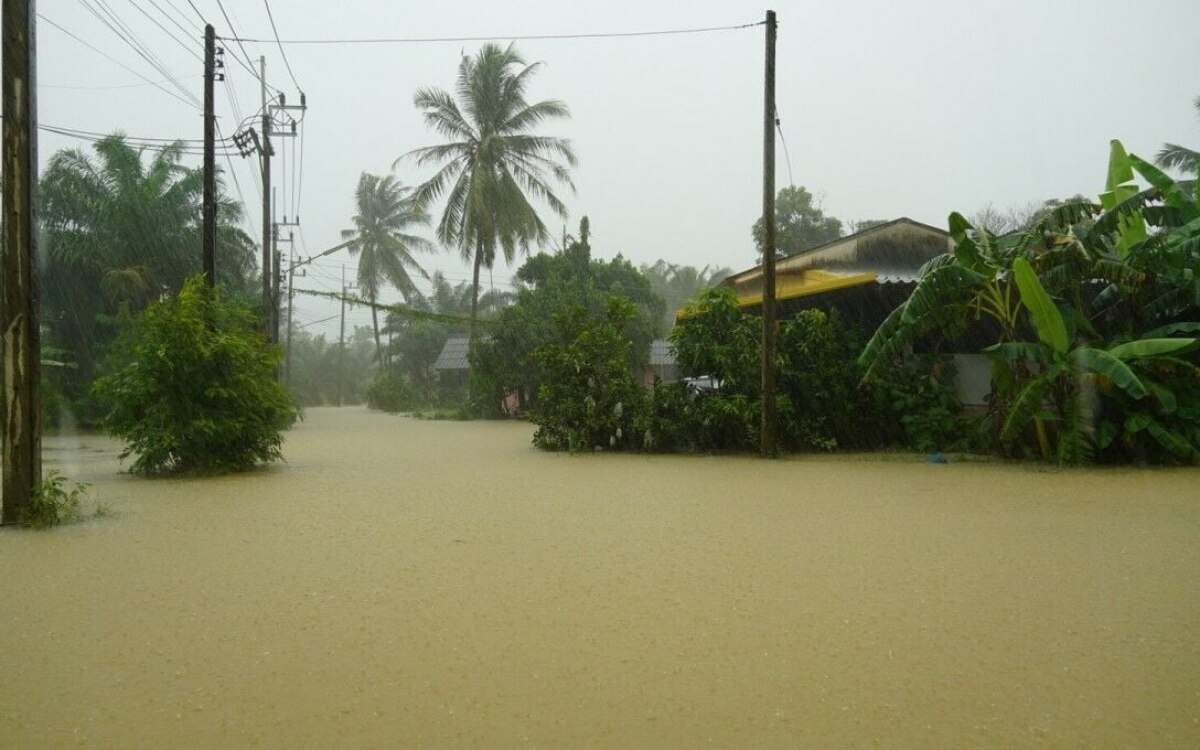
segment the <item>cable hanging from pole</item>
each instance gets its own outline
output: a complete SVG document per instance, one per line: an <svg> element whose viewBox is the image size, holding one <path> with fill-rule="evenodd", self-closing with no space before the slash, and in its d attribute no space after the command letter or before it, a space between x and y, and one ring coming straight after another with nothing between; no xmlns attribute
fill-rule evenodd
<svg viewBox="0 0 1200 750"><path fill-rule="evenodd" d="M528 40L560 40L614 38L696 34L747 29L764 25L764 21L743 24L711 27L621 32L607 32L555 34L502 35L447 37L370 38L316 39L268 39L244 37L233 37L231 41L251 43L302 44L308 45L323 44L409 44L432 43L470 42L505 40L517 41Z"/></svg>

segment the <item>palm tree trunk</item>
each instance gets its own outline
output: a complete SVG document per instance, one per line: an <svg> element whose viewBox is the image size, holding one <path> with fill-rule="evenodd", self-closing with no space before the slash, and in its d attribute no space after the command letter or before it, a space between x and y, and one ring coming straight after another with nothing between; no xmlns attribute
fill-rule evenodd
<svg viewBox="0 0 1200 750"><path fill-rule="evenodd" d="M473 342L478 334L478 314L479 292L479 283L480 271L483 258L483 241L481 237L476 240L476 249L474 261L472 291L471 324L470 338Z"/></svg>
<svg viewBox="0 0 1200 750"><path fill-rule="evenodd" d="M371 305L371 310L374 334L377 352L377 360L382 371L385 366L377 316L377 310L375 306L376 300L375 295L371 294L369 298Z"/></svg>

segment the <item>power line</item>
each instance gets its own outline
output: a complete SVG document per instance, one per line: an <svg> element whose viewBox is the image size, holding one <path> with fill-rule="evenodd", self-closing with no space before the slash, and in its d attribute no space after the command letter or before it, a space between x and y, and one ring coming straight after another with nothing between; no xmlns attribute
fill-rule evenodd
<svg viewBox="0 0 1200 750"><path fill-rule="evenodd" d="M764 25L764 20L747 24L711 27L627 32L607 32L560 34L522 35L499 35L452 37L367 38L270 40L258 38L238 37L232 39L237 42L291 44L357 44L470 42L504 40L556 40L637 37L692 34L739 30Z"/></svg>
<svg viewBox="0 0 1200 750"><path fill-rule="evenodd" d="M38 82L38 88L64 89L73 90L112 90L117 89L140 88L170 82L166 79L156 82L151 81L143 83L104 85L79 85L49 84Z"/></svg>
<svg viewBox="0 0 1200 750"><path fill-rule="evenodd" d="M302 88L298 82L290 65L290 62L286 54L280 41L277 29L268 0L264 0L264 3L276 43L279 48L282 57L286 68L293 83L297 89L302 91Z"/></svg>
<svg viewBox="0 0 1200 750"><path fill-rule="evenodd" d="M163 76L168 78L182 94L196 106L200 108L200 101L194 94L168 73L162 62L102 0L94 0L95 6L88 0L77 0L86 9L128 46ZM96 8L103 9L103 13Z"/></svg>
<svg viewBox="0 0 1200 750"><path fill-rule="evenodd" d="M245 208L246 202L238 179L234 167L234 163L228 149L223 153L229 166L229 172L233 179L235 188L242 206ZM222 141L226 140L220 128L219 121L216 124L217 131L220 136Z"/></svg>
<svg viewBox="0 0 1200 750"><path fill-rule="evenodd" d="M170 6L175 13L175 15L170 14L160 6L156 0L148 0L153 7L183 33L185 38L191 38L195 31L184 26L179 22L178 18L188 19L179 10L172 5ZM193 28L195 28L194 22L188 22L193 24ZM163 1L169 4L169 0Z"/></svg>
<svg viewBox="0 0 1200 750"><path fill-rule="evenodd" d="M186 98L154 81L91 44L74 33L68 30L39 12L37 15L39 19L47 23L92 50L142 79L152 86L177 99L190 107L201 109L196 102L190 101ZM175 81L168 74L167 81Z"/></svg>
<svg viewBox="0 0 1200 750"><path fill-rule="evenodd" d="M169 37L183 48L197 60L203 63L203 57L185 42L180 40L171 30L164 26L146 10L135 2L135 0L129 0L130 4L158 27Z"/></svg>
<svg viewBox="0 0 1200 750"><path fill-rule="evenodd" d="M790 155L782 129L781 130L780 120L777 109L775 111L775 125L784 151L786 164L787 164L789 179L789 185L794 187L795 185L790 159Z"/></svg>
<svg viewBox="0 0 1200 750"><path fill-rule="evenodd" d="M235 54L232 55L234 60L238 62L244 68L257 80L265 86L278 92L281 90L266 82L263 78L253 67L253 61L246 50L242 42L238 37L233 23L225 9L222 0L217 0L217 4L232 36L228 37L217 37L226 40L231 40L236 42L244 57L244 61Z"/></svg>

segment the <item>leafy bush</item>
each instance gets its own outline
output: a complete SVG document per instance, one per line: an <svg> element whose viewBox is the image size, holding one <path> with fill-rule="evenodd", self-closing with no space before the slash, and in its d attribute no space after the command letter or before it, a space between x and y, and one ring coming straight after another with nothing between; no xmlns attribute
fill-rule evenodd
<svg viewBox="0 0 1200 750"><path fill-rule="evenodd" d="M83 516L81 506L89 485L81 483L76 484L70 491L63 489L67 478L52 469L47 476L35 485L30 502L21 509L18 520L21 526L36 529L46 529L60 524L71 523L81 520Z"/></svg>
<svg viewBox="0 0 1200 750"><path fill-rule="evenodd" d="M201 276L190 279L176 297L153 303L124 331L112 363L112 371L95 382L94 391L108 407L105 428L128 443L121 457L137 455L130 471L145 474L182 473L218 473L241 470L281 458L281 430L291 425L299 415L290 393L274 379L281 353L253 330L254 318L246 307L223 301L220 292L206 287Z"/></svg>
<svg viewBox="0 0 1200 750"><path fill-rule="evenodd" d="M964 418L954 381L956 372L951 359L927 354L912 354L902 360L878 371L873 383L875 404L881 427L890 427L888 432L896 442L921 452L962 450L972 446L970 442L971 431Z"/></svg>
<svg viewBox="0 0 1200 750"><path fill-rule="evenodd" d="M541 347L534 353L545 375L533 419L538 426L534 436L534 445L549 450L590 450L598 448L637 448L641 437L636 430L646 395L633 377L629 359L630 342L621 332L635 312L634 304L625 298L613 296L609 298L607 314L601 318L590 316L582 306L561 317L558 322L567 345L550 344Z"/></svg>
<svg viewBox="0 0 1200 750"><path fill-rule="evenodd" d="M428 402L421 390L402 374L394 372L379 372L367 387L367 407L393 413L411 411L424 405Z"/></svg>

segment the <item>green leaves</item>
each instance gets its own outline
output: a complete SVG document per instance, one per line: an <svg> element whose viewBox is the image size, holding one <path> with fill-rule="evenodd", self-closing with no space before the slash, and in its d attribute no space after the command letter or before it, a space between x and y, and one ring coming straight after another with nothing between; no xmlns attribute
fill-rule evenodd
<svg viewBox="0 0 1200 750"><path fill-rule="evenodd" d="M1017 258L1013 265L1014 277L1020 291L1021 301L1028 311L1034 328L1041 341L1060 354L1066 353L1069 344L1067 330L1062 315L1041 284L1028 261L1023 258Z"/></svg>
<svg viewBox="0 0 1200 750"><path fill-rule="evenodd" d="M109 374L97 380L92 391L109 408L104 427L127 443L123 456L136 455L131 470L139 474L233 472L280 458L281 431L299 416L289 393L274 379L280 351L267 345L254 328L252 317L246 309L223 302L218 291L207 289L201 276L192 278L176 297L153 303L124 335Z"/></svg>

